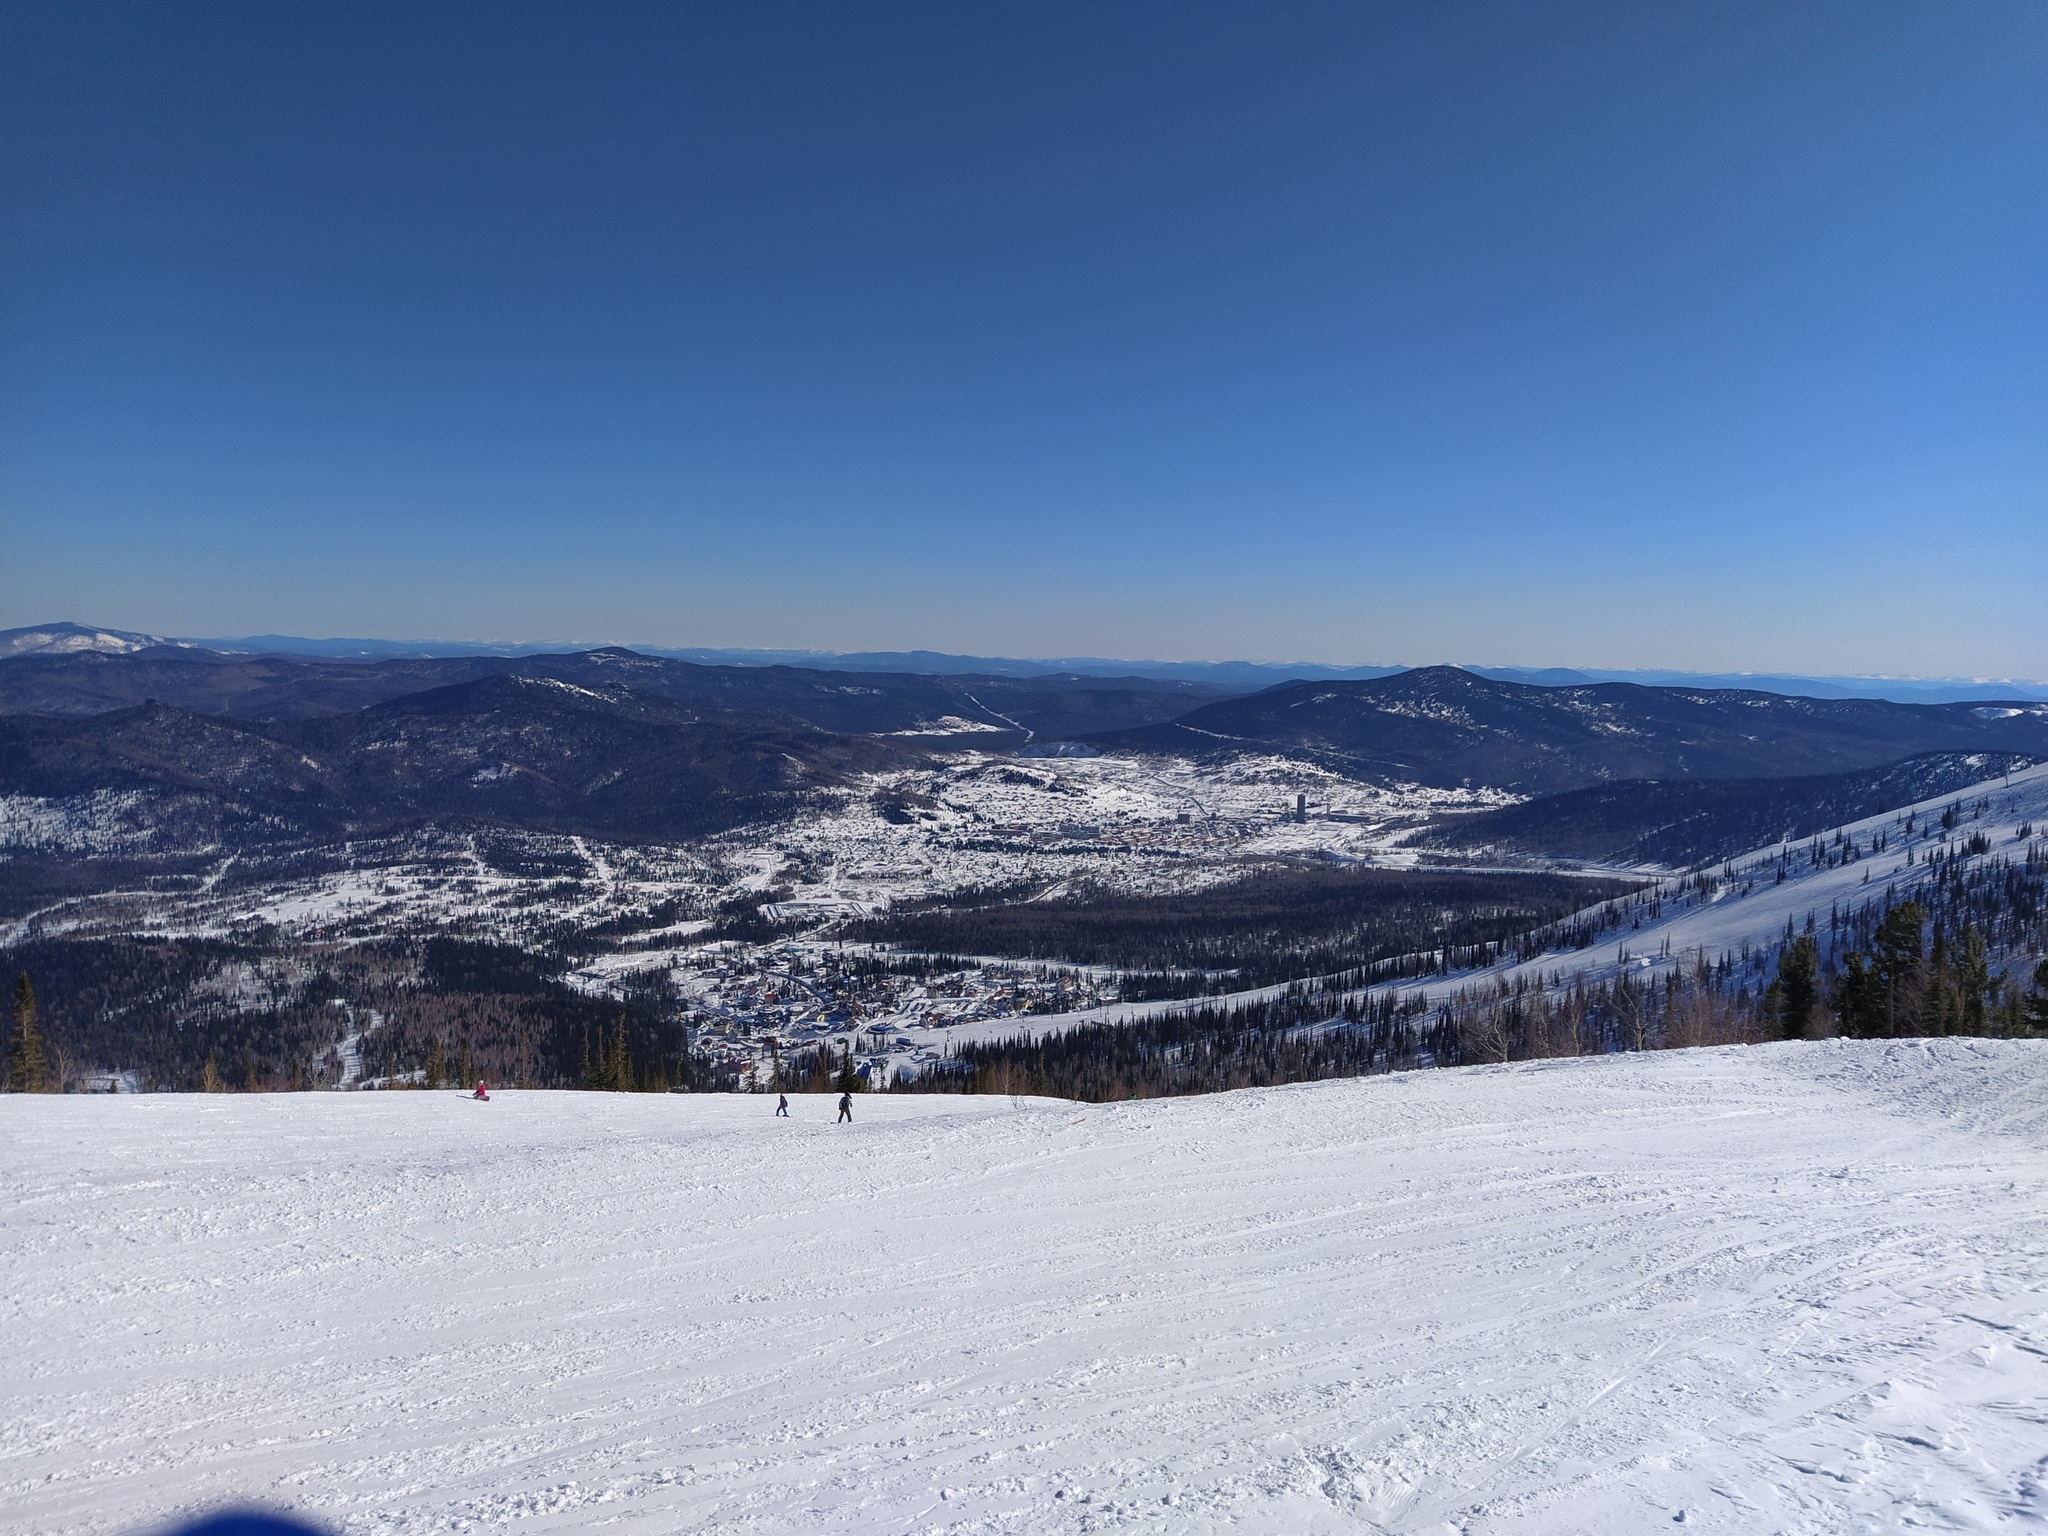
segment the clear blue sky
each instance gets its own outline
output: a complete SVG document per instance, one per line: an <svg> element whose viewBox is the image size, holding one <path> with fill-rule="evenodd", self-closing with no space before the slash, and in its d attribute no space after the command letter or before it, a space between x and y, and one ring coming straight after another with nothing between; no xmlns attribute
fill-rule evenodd
<svg viewBox="0 0 2048 1536"><path fill-rule="evenodd" d="M1192 5L39 5L10 0L0 36L0 626L61 618L181 634L300 633L1162 656L2048 675L2048 6L2030 4Z"/></svg>

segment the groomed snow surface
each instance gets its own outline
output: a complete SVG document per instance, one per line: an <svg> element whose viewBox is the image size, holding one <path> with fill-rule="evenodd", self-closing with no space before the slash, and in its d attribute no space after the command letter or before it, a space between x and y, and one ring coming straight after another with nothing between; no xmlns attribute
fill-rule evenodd
<svg viewBox="0 0 2048 1536"><path fill-rule="evenodd" d="M1951 1040L1777 1045L1467 1069L1109 1107L998 1099L860 1097L850 1127L819 1097L774 1120L772 1098L503 1093L488 1105L424 1094L4 1099L5 1409L0 1421L0 1525L11 1532L154 1531L172 1516L245 1499L351 1531L1085 1532L1513 1532L2029 1530L2048 1517L2048 1046Z"/></svg>

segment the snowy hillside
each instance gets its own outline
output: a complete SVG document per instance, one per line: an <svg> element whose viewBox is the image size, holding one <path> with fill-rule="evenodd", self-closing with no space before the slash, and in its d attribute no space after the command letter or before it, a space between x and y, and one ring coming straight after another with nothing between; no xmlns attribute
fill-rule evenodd
<svg viewBox="0 0 2048 1536"><path fill-rule="evenodd" d="M0 630L0 660L21 656L61 656L85 654L120 656L157 647L173 645L189 648L185 642L174 642L152 635L62 623Z"/></svg>
<svg viewBox="0 0 2048 1536"><path fill-rule="evenodd" d="M169 1096L7 1101L0 1259L10 1366L0 1437L0 1528L129 1532L233 1498L284 1505L345 1531L557 1530L1478 1532L2012 1530L2047 1520L2048 1046L1954 1040L1777 1045L1427 1073L1202 1098L1097 1106L1001 1099L861 1097L849 1128L817 1097L775 1121L769 1098L590 1094Z"/></svg>
<svg viewBox="0 0 2048 1536"><path fill-rule="evenodd" d="M1603 979L1622 969L1662 974L1703 952L1710 957L1765 951L1782 938L1788 925L1804 932L1810 919L1826 950L1830 913L1885 900L1888 891L1901 901L1936 868L1953 873L2026 858L2029 847L2048 841L2048 764L1848 824L1808 841L1763 848L1727 862L1704 891L1692 880L1670 881L1652 893L1654 915L1592 951L1571 955L1551 954L1486 972L1487 978L1561 975ZM1953 807L1952 826L1942 823Z"/></svg>

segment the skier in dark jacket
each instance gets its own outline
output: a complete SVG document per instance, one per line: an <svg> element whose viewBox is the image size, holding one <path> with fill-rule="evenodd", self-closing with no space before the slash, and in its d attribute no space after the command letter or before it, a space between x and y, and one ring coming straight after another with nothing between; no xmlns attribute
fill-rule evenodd
<svg viewBox="0 0 2048 1536"><path fill-rule="evenodd" d="M850 1093L843 1093L839 1102L839 1121L843 1123L851 1122L853 1118L852 1113Z"/></svg>
<svg viewBox="0 0 2048 1536"><path fill-rule="evenodd" d="M776 1117L788 1117L789 1113L787 1095L779 1095L778 1106L775 1112Z"/></svg>

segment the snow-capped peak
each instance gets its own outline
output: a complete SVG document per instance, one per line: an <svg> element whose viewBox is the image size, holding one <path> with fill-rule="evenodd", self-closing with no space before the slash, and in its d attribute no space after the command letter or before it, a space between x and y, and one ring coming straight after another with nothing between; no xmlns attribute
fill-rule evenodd
<svg viewBox="0 0 2048 1536"><path fill-rule="evenodd" d="M120 655L173 643L155 635L104 629L64 622L0 631L0 659L29 655L56 655L86 653Z"/></svg>

